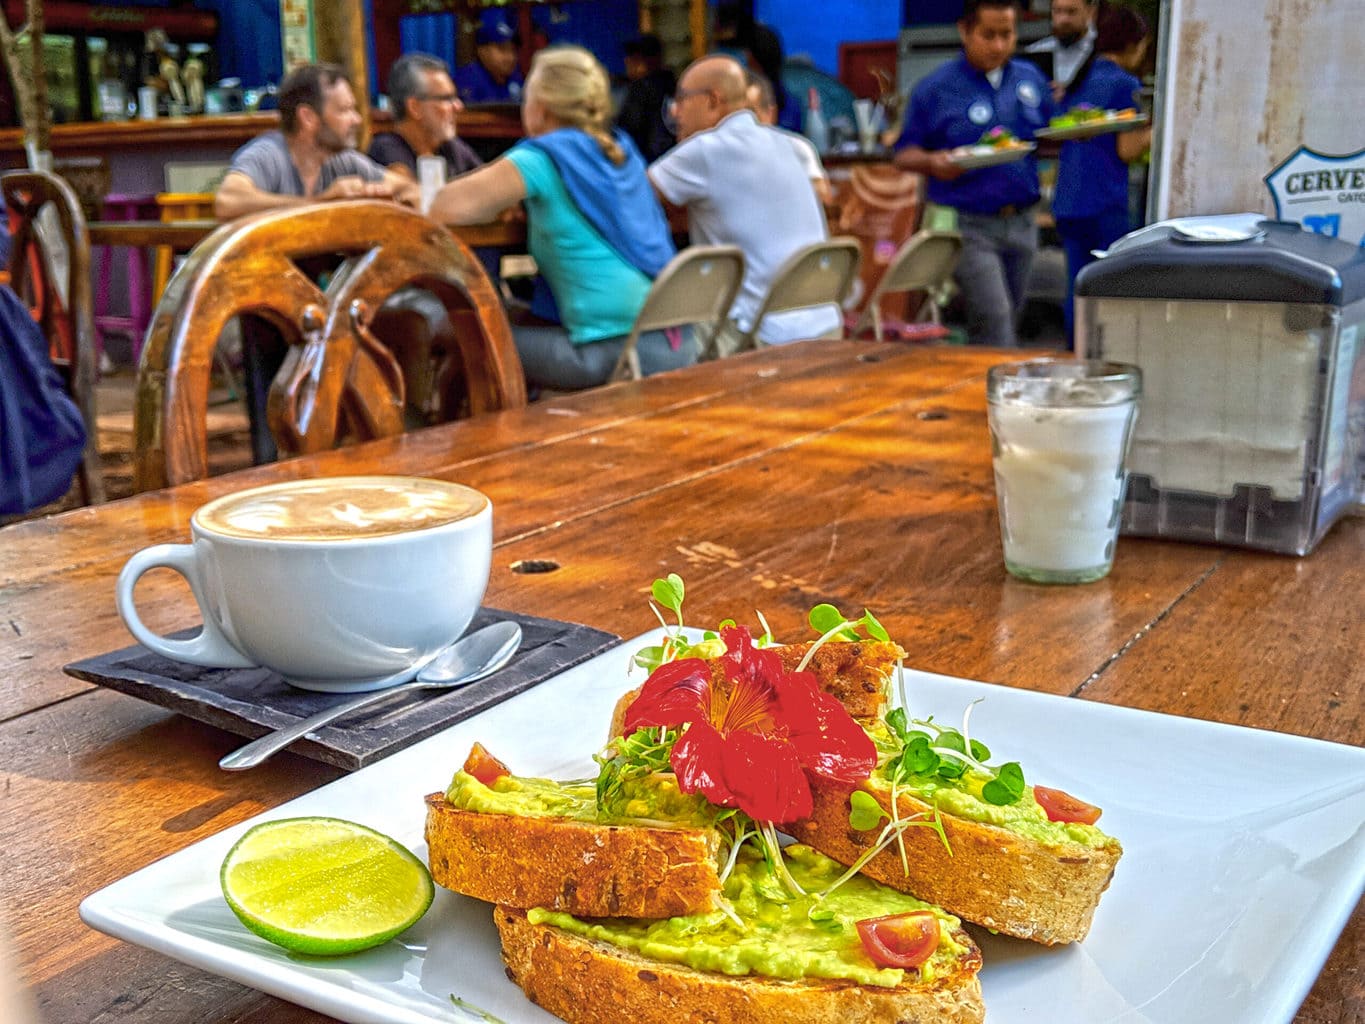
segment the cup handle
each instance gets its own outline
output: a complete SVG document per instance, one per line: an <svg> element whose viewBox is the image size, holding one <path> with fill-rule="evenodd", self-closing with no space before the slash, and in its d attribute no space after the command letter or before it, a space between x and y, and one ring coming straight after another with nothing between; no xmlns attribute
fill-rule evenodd
<svg viewBox="0 0 1365 1024"><path fill-rule="evenodd" d="M116 603L120 614L132 635L147 648L170 659L205 667L234 668L256 667L255 663L244 656L236 649L206 611L206 603L202 595L202 581L193 545L166 544L147 548L132 556L121 571L116 584ZM134 590L137 581L146 571L159 567L168 568L182 575L189 583L203 619L202 631L198 636L185 640L169 639L153 632L142 622L135 607Z"/></svg>

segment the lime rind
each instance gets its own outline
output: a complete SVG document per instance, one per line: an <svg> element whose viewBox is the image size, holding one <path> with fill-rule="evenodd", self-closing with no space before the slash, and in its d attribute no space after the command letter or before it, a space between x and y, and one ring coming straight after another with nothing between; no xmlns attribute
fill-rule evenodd
<svg viewBox="0 0 1365 1024"><path fill-rule="evenodd" d="M340 819L313 817L268 821L247 831L225 856L219 878L226 902L244 926L255 934L290 951L317 956L336 956L372 948L400 934L423 916L434 898L434 886L426 865L398 842L368 827Z"/></svg>

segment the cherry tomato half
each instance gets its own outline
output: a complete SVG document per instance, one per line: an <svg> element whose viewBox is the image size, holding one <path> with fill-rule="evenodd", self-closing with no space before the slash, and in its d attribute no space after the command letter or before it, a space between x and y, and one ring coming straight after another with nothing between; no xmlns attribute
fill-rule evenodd
<svg viewBox="0 0 1365 1024"><path fill-rule="evenodd" d="M1034 796L1038 803L1043 809L1049 820L1059 822L1093 824L1098 820L1102 812L1100 808L1085 802L1064 791L1040 786L1033 786Z"/></svg>
<svg viewBox="0 0 1365 1024"><path fill-rule="evenodd" d="M510 775L509 769L499 760L488 752L481 743L475 742L463 767L464 771L486 786L490 786L499 778Z"/></svg>
<svg viewBox="0 0 1365 1024"><path fill-rule="evenodd" d="M926 910L857 921L857 928L865 951L872 960L881 966L899 968L917 967L927 961L938 947L940 936L938 919Z"/></svg>

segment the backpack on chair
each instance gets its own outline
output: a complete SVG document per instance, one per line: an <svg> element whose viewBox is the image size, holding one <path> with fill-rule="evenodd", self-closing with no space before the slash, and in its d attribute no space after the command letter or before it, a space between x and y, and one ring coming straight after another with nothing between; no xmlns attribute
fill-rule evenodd
<svg viewBox="0 0 1365 1024"><path fill-rule="evenodd" d="M49 343L24 303L9 288L0 288L0 514L25 513L60 498L68 489L81 460L86 438L85 427L77 405L64 388L60 374L48 357Z"/></svg>

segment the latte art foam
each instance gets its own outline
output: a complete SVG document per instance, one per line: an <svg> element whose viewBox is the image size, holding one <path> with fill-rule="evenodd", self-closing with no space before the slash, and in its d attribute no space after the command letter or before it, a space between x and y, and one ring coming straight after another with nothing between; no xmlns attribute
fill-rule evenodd
<svg viewBox="0 0 1365 1024"><path fill-rule="evenodd" d="M316 541L376 537L435 527L473 516L484 509L488 501L479 492L454 484L418 478L377 477L369 478L336 478L266 487L219 499L201 508L195 517L202 530L225 536L266 540Z"/></svg>

